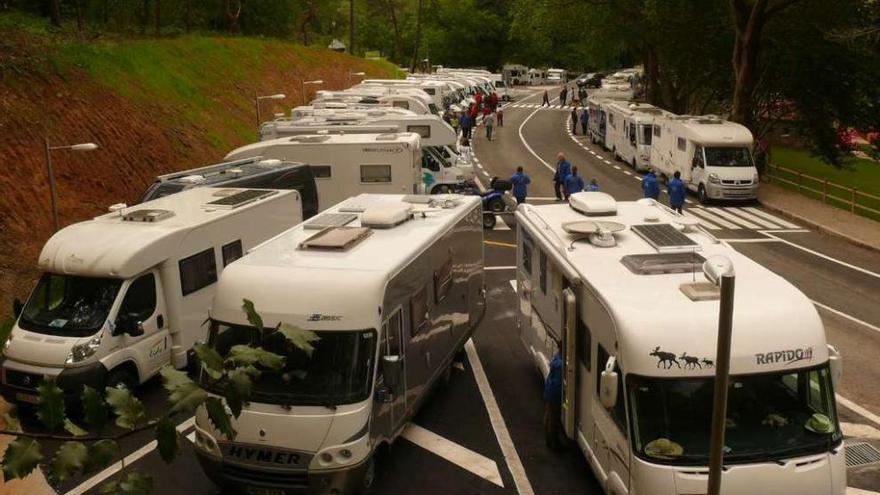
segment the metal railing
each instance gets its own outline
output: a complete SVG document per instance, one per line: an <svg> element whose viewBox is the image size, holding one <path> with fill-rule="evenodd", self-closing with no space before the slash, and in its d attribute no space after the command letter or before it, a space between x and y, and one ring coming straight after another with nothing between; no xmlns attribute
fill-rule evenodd
<svg viewBox="0 0 880 495"><path fill-rule="evenodd" d="M880 196L864 192L855 187L850 187L841 185L824 178L815 177L799 171L773 164L768 164L764 172L764 179L771 183L776 183L789 188L793 188L802 194L821 201L825 204L848 210L852 213L875 219L880 219Z"/></svg>

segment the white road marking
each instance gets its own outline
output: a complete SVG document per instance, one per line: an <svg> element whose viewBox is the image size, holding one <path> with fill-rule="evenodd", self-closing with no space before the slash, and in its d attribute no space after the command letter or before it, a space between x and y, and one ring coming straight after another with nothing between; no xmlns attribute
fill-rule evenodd
<svg viewBox="0 0 880 495"><path fill-rule="evenodd" d="M617 170L621 170L621 167L617 165L614 165L614 168Z"/></svg>
<svg viewBox="0 0 880 495"><path fill-rule="evenodd" d="M491 423L509 470L512 476L519 495L534 495L534 492L506 425L473 342L470 338L464 346L476 381L490 418Z"/></svg>
<svg viewBox="0 0 880 495"><path fill-rule="evenodd" d="M95 475L66 493L65 495L81 495L92 489L110 477L122 470L123 465L129 465L133 463L147 455L157 448L157 441L153 440L137 450L126 456L123 461L117 462ZM190 417L176 427L177 432L182 433L195 425L195 417Z"/></svg>
<svg viewBox="0 0 880 495"><path fill-rule="evenodd" d="M836 399L837 403L849 409L874 423L876 425L880 426L880 417L848 399L845 398L839 394L836 394Z"/></svg>
<svg viewBox="0 0 880 495"><path fill-rule="evenodd" d="M865 490L851 487L846 487L846 495L876 495L880 494L880 492L872 491Z"/></svg>
<svg viewBox="0 0 880 495"><path fill-rule="evenodd" d="M777 239L786 244L819 257L865 274L880 279L880 273L873 272L864 268L842 261L814 250L805 247L795 243L776 236L769 232L765 232L765 235Z"/></svg>
<svg viewBox="0 0 880 495"><path fill-rule="evenodd" d="M514 292L518 291L517 290L517 280L515 279L510 279L509 282Z"/></svg>
<svg viewBox="0 0 880 495"><path fill-rule="evenodd" d="M707 208L707 210L726 219L730 221L738 224L746 228L751 229L757 230L762 227L744 219L738 217L734 215L728 211L724 208Z"/></svg>
<svg viewBox="0 0 880 495"><path fill-rule="evenodd" d="M773 223L763 218L753 214L741 208L728 208L726 211L737 216L742 217L752 222L763 226L770 229L775 229L779 228L779 225Z"/></svg>
<svg viewBox="0 0 880 495"><path fill-rule="evenodd" d="M637 176L633 176L632 178L640 182L644 181L643 180L643 178L639 176L635 175Z"/></svg>
<svg viewBox="0 0 880 495"><path fill-rule="evenodd" d="M872 426L863 424L840 422L842 432L845 436L852 437L857 437L861 439L880 440L880 430Z"/></svg>
<svg viewBox="0 0 880 495"><path fill-rule="evenodd" d="M484 267L484 270L512 270L516 269L516 266L488 266Z"/></svg>
<svg viewBox="0 0 880 495"><path fill-rule="evenodd" d="M704 219L696 217L690 213L690 210L688 210L683 212L684 216L690 218L697 220L702 226L710 230L719 230L720 227Z"/></svg>
<svg viewBox="0 0 880 495"><path fill-rule="evenodd" d="M459 362L460 361L455 361L452 366L457 369L463 371L465 371L465 367L464 367L463 363Z"/></svg>
<svg viewBox="0 0 880 495"><path fill-rule="evenodd" d="M873 331L880 332L880 327L869 323L843 312L830 307L826 305L813 300L813 304L822 309L827 311L858 324L863 326Z"/></svg>
<svg viewBox="0 0 880 495"><path fill-rule="evenodd" d="M503 231L507 230L507 231L511 230L509 226L505 223L502 217L498 215L495 215L496 219L496 223L494 228L492 229L495 230Z"/></svg>
<svg viewBox="0 0 880 495"><path fill-rule="evenodd" d="M692 202L691 200L686 198L685 201L688 204L693 204L693 200Z"/></svg>
<svg viewBox="0 0 880 495"><path fill-rule="evenodd" d="M536 109L525 118L519 127L518 132L521 141L528 151L541 163L552 172L555 172L555 170L535 152L527 142L524 137L523 133L523 129L527 122L537 113L539 109Z"/></svg>
<svg viewBox="0 0 880 495"><path fill-rule="evenodd" d="M505 488L497 465L494 461L417 425L410 423L402 433L402 437L432 453L500 487Z"/></svg>
<svg viewBox="0 0 880 495"><path fill-rule="evenodd" d="M629 170L624 170L623 173L627 175L632 176L632 172L628 171Z"/></svg>
<svg viewBox="0 0 880 495"><path fill-rule="evenodd" d="M773 243L778 241L774 239L764 238L750 238L746 239L736 238L730 239L718 239L721 241L729 243Z"/></svg>
<svg viewBox="0 0 880 495"><path fill-rule="evenodd" d="M765 229L758 232L765 233L807 233L811 231L805 229Z"/></svg>
<svg viewBox="0 0 880 495"><path fill-rule="evenodd" d="M611 163L608 159L602 158L602 161L606 162L605 163L610 165Z"/></svg>
<svg viewBox="0 0 880 495"><path fill-rule="evenodd" d="M755 207L744 207L743 209L758 216L760 216L784 227L792 229L797 229L801 228L801 227L786 220L777 217L771 214L759 209Z"/></svg>
<svg viewBox="0 0 880 495"><path fill-rule="evenodd" d="M597 156L598 156L596 152L594 150L590 149L589 151L592 155Z"/></svg>
<svg viewBox="0 0 880 495"><path fill-rule="evenodd" d="M703 208L692 208L687 211L702 219L705 218L713 223L725 228L733 230L737 230L741 228L740 227L725 220L725 219L715 215Z"/></svg>
<svg viewBox="0 0 880 495"><path fill-rule="evenodd" d="M482 170L484 168L481 164L477 163L476 162L476 167Z"/></svg>

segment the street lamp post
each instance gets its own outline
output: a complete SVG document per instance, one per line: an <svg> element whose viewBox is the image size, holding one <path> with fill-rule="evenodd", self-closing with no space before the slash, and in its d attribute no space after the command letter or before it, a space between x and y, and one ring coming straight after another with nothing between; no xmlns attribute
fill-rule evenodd
<svg viewBox="0 0 880 495"><path fill-rule="evenodd" d="M348 75L348 82L349 87L352 86L352 77L362 77L366 75L366 73L364 72L350 72Z"/></svg>
<svg viewBox="0 0 880 495"><path fill-rule="evenodd" d="M305 105L307 104L307 100L305 91L305 86L308 85L318 85L323 84L323 80L313 80L311 81L302 81L301 84L302 104Z"/></svg>
<svg viewBox="0 0 880 495"><path fill-rule="evenodd" d="M703 265L704 274L710 282L720 287L720 309L715 368L714 396L709 457L708 495L720 495L724 450L730 362L734 298L735 274L732 262L724 256L712 256Z"/></svg>
<svg viewBox="0 0 880 495"><path fill-rule="evenodd" d="M259 139L259 129L261 124L260 105L260 101L268 99L273 100L279 100L283 99L287 96L281 93L272 95L260 96L255 93L254 99L256 112L257 123L258 137Z"/></svg>
<svg viewBox="0 0 880 495"><path fill-rule="evenodd" d="M47 170L49 181L52 213L54 232L59 229L59 224L57 204L56 183L55 184L54 171L51 156L51 151L65 149L75 151L89 151L97 149L98 145L94 143L82 143L73 145L55 146L50 145L48 138L44 138Z"/></svg>

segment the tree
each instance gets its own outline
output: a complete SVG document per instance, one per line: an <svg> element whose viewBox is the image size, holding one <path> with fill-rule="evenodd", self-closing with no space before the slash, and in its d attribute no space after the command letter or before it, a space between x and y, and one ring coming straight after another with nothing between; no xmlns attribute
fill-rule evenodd
<svg viewBox="0 0 880 495"><path fill-rule="evenodd" d="M154 34L158 37L161 33L161 0L154 0L155 28Z"/></svg>
<svg viewBox="0 0 880 495"><path fill-rule="evenodd" d="M49 0L49 15L52 26L61 28L60 0Z"/></svg>
<svg viewBox="0 0 880 495"><path fill-rule="evenodd" d="M228 28L230 33L236 35L241 34L240 18L242 7L242 0L225 0L225 10L228 21Z"/></svg>
<svg viewBox="0 0 880 495"><path fill-rule="evenodd" d="M410 66L410 70L414 72L417 66L419 55L420 44L421 38L422 20L423 0L418 0L418 4L416 18L416 27L414 47L412 59Z"/></svg>

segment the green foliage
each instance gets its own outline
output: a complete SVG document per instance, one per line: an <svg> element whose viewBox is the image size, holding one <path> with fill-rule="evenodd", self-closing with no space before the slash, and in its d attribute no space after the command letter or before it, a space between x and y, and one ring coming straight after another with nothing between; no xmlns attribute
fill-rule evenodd
<svg viewBox="0 0 880 495"><path fill-rule="evenodd" d="M101 494L111 495L148 495L151 493L153 484L152 477L140 470L131 470L118 479L104 484L99 490Z"/></svg>
<svg viewBox="0 0 880 495"><path fill-rule="evenodd" d="M98 432L102 432L107 423L109 412L103 396L95 389L85 386L81 395L81 399L83 410L83 418L85 425Z"/></svg>
<svg viewBox="0 0 880 495"><path fill-rule="evenodd" d="M84 436L88 434L88 432L76 424L71 420L69 418L65 418L63 424L64 430L66 431L75 437L79 437Z"/></svg>
<svg viewBox="0 0 880 495"><path fill-rule="evenodd" d="M3 413L2 415L3 421L6 425L6 430L10 432L21 432L21 426L19 420L8 413Z"/></svg>
<svg viewBox="0 0 880 495"><path fill-rule="evenodd" d="M58 430L64 425L65 413L64 395L62 390L56 385L55 381L44 377L37 389L39 396L39 400L37 408L37 417L46 428L52 431Z"/></svg>
<svg viewBox="0 0 880 495"><path fill-rule="evenodd" d="M62 483L83 469L87 461L88 455L88 450L84 443L69 441L62 444L54 456L49 473L49 478L56 483Z"/></svg>
<svg viewBox="0 0 880 495"><path fill-rule="evenodd" d="M228 440L234 440L236 436L236 432L231 423L231 416L227 411L221 399L214 397L210 397L205 402L205 407L210 420L216 429L222 433Z"/></svg>
<svg viewBox="0 0 880 495"><path fill-rule="evenodd" d="M253 302L244 298L242 308L251 326L259 330L265 328L261 317L256 310Z"/></svg>
<svg viewBox="0 0 880 495"><path fill-rule="evenodd" d="M172 462L179 451L179 439L177 431L172 421L167 417L163 417L156 425L156 432L157 448L162 459L167 463Z"/></svg>
<svg viewBox="0 0 880 495"><path fill-rule="evenodd" d="M88 451L88 456L85 468L85 472L93 472L104 468L120 455L119 445L115 440L109 439L103 439L90 444Z"/></svg>
<svg viewBox="0 0 880 495"><path fill-rule="evenodd" d="M9 443L2 462L4 479L9 480L25 477L32 472L43 459L40 446L36 440L26 437L20 437Z"/></svg>
<svg viewBox="0 0 880 495"><path fill-rule="evenodd" d="M161 371L165 388L170 393L169 400L172 404L171 411L174 412L193 411L204 402L207 397L207 392L194 382L184 373L175 369L170 366L165 366Z"/></svg>
<svg viewBox="0 0 880 495"><path fill-rule="evenodd" d="M123 428L132 429L145 420L146 416L143 403L133 395L127 388L121 386L116 388L108 387L106 390L106 400L116 416L115 424Z"/></svg>
<svg viewBox="0 0 880 495"><path fill-rule="evenodd" d="M256 365L258 364L264 368L275 371L279 370L284 366L285 358L277 354L265 350L265 349L243 345L235 345L230 350L227 360L238 366Z"/></svg>
<svg viewBox="0 0 880 495"><path fill-rule="evenodd" d="M196 344L194 347L194 351L200 362L200 366L201 370L207 373L212 379L219 379L222 375L224 363L222 356L214 349L204 344Z"/></svg>
<svg viewBox="0 0 880 495"><path fill-rule="evenodd" d="M313 344L321 339L315 332L302 329L286 323L282 323L277 327L277 332L284 336L288 341L298 348L302 350L310 357L315 350Z"/></svg>
<svg viewBox="0 0 880 495"><path fill-rule="evenodd" d="M250 396L252 388L252 376L259 376L259 371L254 368L250 368L253 370L241 369L233 369L227 373L227 380L223 390L226 401L233 415L237 418L239 417L244 403Z"/></svg>

